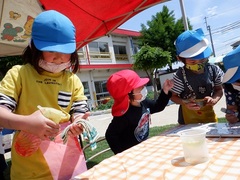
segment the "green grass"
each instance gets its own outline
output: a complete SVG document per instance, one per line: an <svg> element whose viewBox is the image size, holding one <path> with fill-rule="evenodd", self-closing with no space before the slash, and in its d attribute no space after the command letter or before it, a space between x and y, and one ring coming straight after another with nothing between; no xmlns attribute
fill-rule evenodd
<svg viewBox="0 0 240 180"><path fill-rule="evenodd" d="M172 128L177 126L179 124L169 124L171 125L159 126L158 126L150 128L149 137L149 138L160 134ZM101 161L114 155L113 152L109 151L103 154L98 156L87 163L87 165L88 169L89 169L94 166L101 162ZM96 149L92 151L90 148L85 151L85 155L87 159L88 158L93 155L102 150L107 148L108 146L108 145L105 139L104 141L99 142ZM5 171L4 174L5 176L5 180L10 180L10 174L11 160L8 160L7 162L9 166L8 167ZM226 122L227 122L225 118L219 118L219 123Z"/></svg>
<svg viewBox="0 0 240 180"><path fill-rule="evenodd" d="M218 122L220 123L224 123L228 121L224 118L218 118Z"/></svg>

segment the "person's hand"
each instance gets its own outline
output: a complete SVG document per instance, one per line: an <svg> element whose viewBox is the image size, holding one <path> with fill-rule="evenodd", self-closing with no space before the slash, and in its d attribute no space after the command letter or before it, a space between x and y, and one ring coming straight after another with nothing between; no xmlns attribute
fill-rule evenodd
<svg viewBox="0 0 240 180"><path fill-rule="evenodd" d="M88 120L89 115L90 117L90 112L85 112L85 114L80 118L87 120Z"/></svg>
<svg viewBox="0 0 240 180"><path fill-rule="evenodd" d="M80 124L73 124L75 123L71 124L70 129L69 127L68 135L72 137L74 137L80 135L83 131L83 126Z"/></svg>
<svg viewBox="0 0 240 180"><path fill-rule="evenodd" d="M168 94L169 90L173 88L174 84L174 83L173 79L168 80L170 79L166 79L163 85L163 90L165 94Z"/></svg>
<svg viewBox="0 0 240 180"><path fill-rule="evenodd" d="M235 123L239 121L239 119L237 118L235 114L226 114L225 117L229 123Z"/></svg>
<svg viewBox="0 0 240 180"><path fill-rule="evenodd" d="M42 139L43 140L44 140L55 137L59 133L60 127L60 125L45 117L44 117L40 111L39 109L32 114L28 116L28 120L29 119L26 127L24 130L28 132L36 135Z"/></svg>
<svg viewBox="0 0 240 180"><path fill-rule="evenodd" d="M73 123L70 127L68 133L69 136L74 137L80 135L83 131L83 126L80 124L75 124ZM76 117L73 121L74 122L78 120L76 119L83 119L87 120L90 115L90 112L86 112L85 114L81 114L77 116Z"/></svg>
<svg viewBox="0 0 240 180"><path fill-rule="evenodd" d="M196 102L189 100L185 101L187 100L183 100L184 104L188 109L193 110L200 110L201 107L197 104L196 103Z"/></svg>
<svg viewBox="0 0 240 180"><path fill-rule="evenodd" d="M206 105L214 106L218 101L209 96L207 96L203 99L206 100Z"/></svg>

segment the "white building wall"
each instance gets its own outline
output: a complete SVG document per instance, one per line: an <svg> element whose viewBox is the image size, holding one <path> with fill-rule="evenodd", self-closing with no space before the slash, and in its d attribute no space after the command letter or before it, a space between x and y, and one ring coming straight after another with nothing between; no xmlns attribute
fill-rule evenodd
<svg viewBox="0 0 240 180"><path fill-rule="evenodd" d="M107 42L108 44L109 51L110 55L110 59L90 59L87 57L88 45L87 45L83 47L83 51L84 57L80 57L80 64L84 65L88 65L113 64L131 64L133 63L133 59L132 57L133 53L132 49L132 45L131 43L135 40L132 40L131 37L124 36L110 35L98 39L95 41L100 42ZM94 82L99 81L107 81L111 74L123 69L115 67L114 69L90 69L92 70L80 69L80 70L77 74L77 75L80 79L83 82L87 82L89 88L90 96L88 96L89 100L89 105L93 106L93 107L97 106L96 91ZM120 61L116 61L116 59L114 53L113 45L122 45L126 46L127 56L128 54L128 60ZM139 76L143 77L147 77L146 73L142 72L140 72Z"/></svg>
<svg viewBox="0 0 240 180"><path fill-rule="evenodd" d="M95 70L81 71L77 73L77 76L80 78L81 82L88 82L89 89L90 93L90 97L88 97L89 105L93 106L91 107L95 107L97 106L97 102L96 91L94 82L99 81L107 81L107 80L110 76L112 74L122 69L98 69L100 70Z"/></svg>

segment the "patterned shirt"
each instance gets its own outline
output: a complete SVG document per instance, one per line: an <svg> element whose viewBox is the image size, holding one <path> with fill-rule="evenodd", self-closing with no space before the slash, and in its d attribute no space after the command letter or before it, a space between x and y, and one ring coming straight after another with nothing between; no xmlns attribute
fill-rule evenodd
<svg viewBox="0 0 240 180"><path fill-rule="evenodd" d="M224 73L218 66L211 64L207 63L204 69L204 73L197 74L188 69L185 68L185 66L178 69L177 72L173 75L174 83L174 87L172 88L172 92L177 93L180 98L184 99L188 99L191 97L190 96L194 95L194 98L198 99L202 99L207 96L212 96L214 89L215 86L219 86L222 85L222 80ZM185 120L184 120L182 111L182 107L180 104L179 108L179 112L178 119L179 124L185 124ZM185 72L185 77L184 75Z"/></svg>
<svg viewBox="0 0 240 180"><path fill-rule="evenodd" d="M228 105L236 106L240 108L240 91L234 89L232 85L233 84L224 84L224 91L226 99L227 106Z"/></svg>
<svg viewBox="0 0 240 180"><path fill-rule="evenodd" d="M207 64L205 67L204 73L198 74L195 73L183 67L185 71L186 75L186 78L189 84L192 88L196 95L197 100L198 99L202 99L206 96L211 96L213 92L213 87L216 86L220 86L222 83L222 79L224 74L222 70L218 66L211 64ZM185 97L191 92L184 81L183 72L182 73L182 68L179 68L177 72L173 75L174 82L174 86L172 89L172 91L180 96L181 98L186 99Z"/></svg>

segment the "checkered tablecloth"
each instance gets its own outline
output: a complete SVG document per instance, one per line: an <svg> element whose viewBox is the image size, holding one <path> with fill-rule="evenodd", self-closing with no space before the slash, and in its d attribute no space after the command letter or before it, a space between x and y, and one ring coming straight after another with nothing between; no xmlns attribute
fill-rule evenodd
<svg viewBox="0 0 240 180"><path fill-rule="evenodd" d="M155 136L121 153L106 159L97 165L82 174L75 177L75 180L83 179L94 180L118 180L122 179L127 180L159 180L163 179L170 180L186 180L190 179L205 180L216 180L225 179L229 180L240 179L240 140L237 138L208 138L207 140L209 152L209 161L201 164L194 165L190 165L185 162L183 156L183 152L181 142L179 137Z"/></svg>

